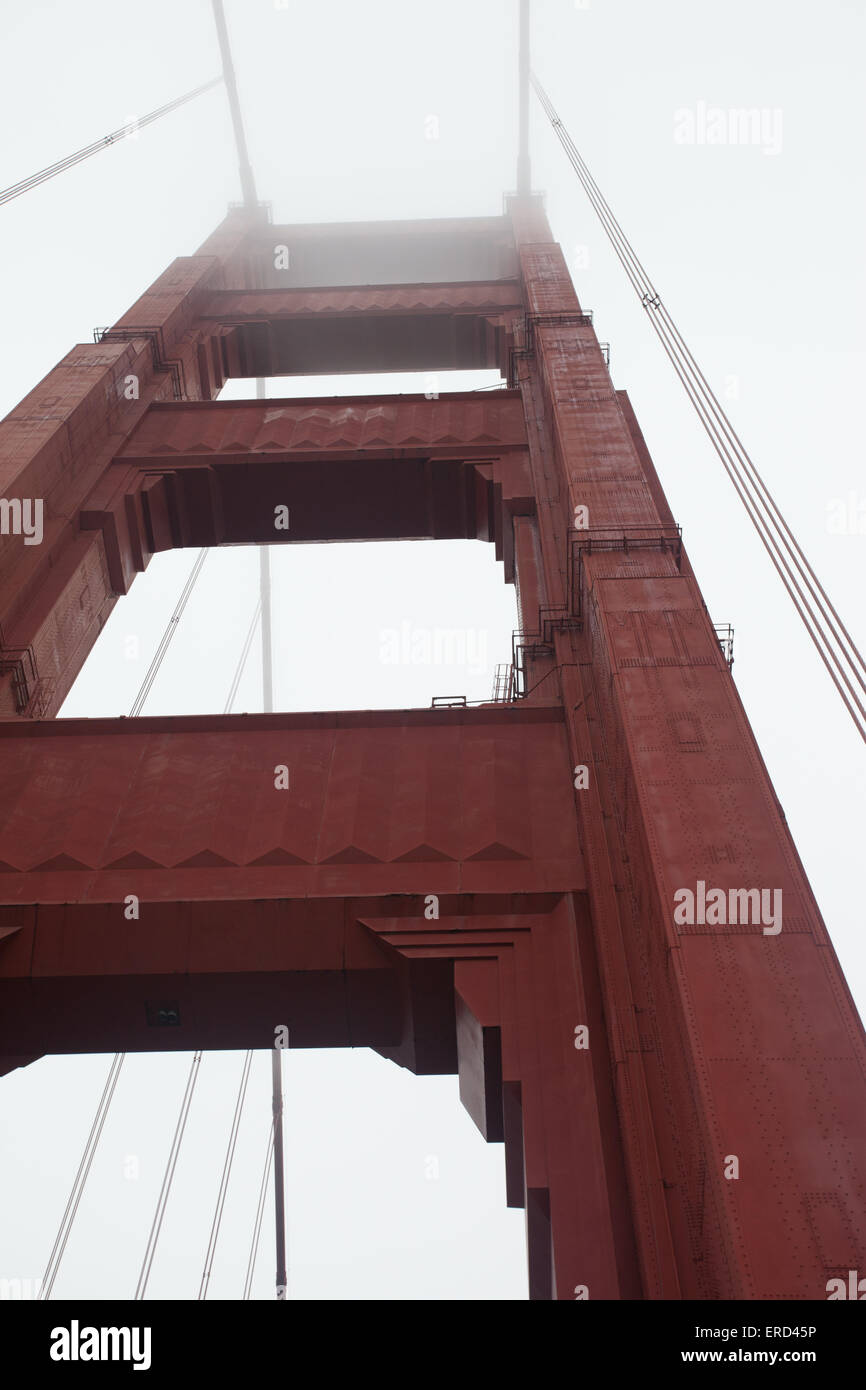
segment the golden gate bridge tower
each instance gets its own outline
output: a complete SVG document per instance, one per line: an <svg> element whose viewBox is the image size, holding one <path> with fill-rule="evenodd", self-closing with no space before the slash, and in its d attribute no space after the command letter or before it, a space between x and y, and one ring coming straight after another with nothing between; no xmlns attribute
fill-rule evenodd
<svg viewBox="0 0 866 1390"><path fill-rule="evenodd" d="M51 1053L268 1048L283 1024L296 1047L370 1047L419 1074L458 1073L461 1098L485 1140L504 1144L509 1204L525 1208L532 1299L824 1299L827 1281L866 1267L866 1052L860 1023L627 393L614 388L604 354L528 179L528 162L501 216L405 222L275 225L254 198L233 209L194 255L180 256L95 343L77 345L0 425L0 496L45 501L42 544L11 533L0 540L0 1045L3 1073ZM177 547L465 537L491 543L517 593L520 622L511 664L490 703L399 711L70 719L55 717L111 610L157 553ZM228 378L498 367L502 391L228 402L215 399ZM141 903L137 921L124 915L130 894Z"/></svg>

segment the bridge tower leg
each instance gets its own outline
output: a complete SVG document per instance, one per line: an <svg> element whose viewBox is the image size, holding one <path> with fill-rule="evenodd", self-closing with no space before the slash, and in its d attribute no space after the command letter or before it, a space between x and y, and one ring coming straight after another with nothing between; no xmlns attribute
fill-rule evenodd
<svg viewBox="0 0 866 1390"><path fill-rule="evenodd" d="M504 1143L509 1203L525 1208L533 1299L823 1299L828 1279L866 1268L866 1051L855 1010L627 395L617 389L536 197L516 196L501 218L274 227L262 209L235 209L195 256L180 258L98 342L76 347L0 425L0 1051L5 1071L51 1052L268 1047L283 1024L294 1046L370 1046L419 1073L458 1072L462 1099L487 1141ZM54 718L113 606L158 551L188 545L465 537L492 543L517 591L521 625L507 698L473 709L75 720ZM508 387L499 392L218 402L226 378L499 367ZM141 903L137 921L124 915L130 894Z"/></svg>

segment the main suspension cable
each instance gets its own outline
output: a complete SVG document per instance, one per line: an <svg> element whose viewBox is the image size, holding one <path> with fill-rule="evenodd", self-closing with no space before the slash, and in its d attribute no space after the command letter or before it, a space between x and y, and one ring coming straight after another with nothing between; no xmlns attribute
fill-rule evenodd
<svg viewBox="0 0 866 1390"><path fill-rule="evenodd" d="M739 497L862 738L866 739L866 683L861 672L866 672L866 663L707 381L567 131L537 77L532 75L533 87L617 255L720 458Z"/></svg>
<svg viewBox="0 0 866 1390"><path fill-rule="evenodd" d="M534 78L539 98L544 106L618 255L647 312L657 311L666 328L683 364L687 368L705 406L726 435L731 447L735 447L746 474L754 482L757 502L778 521L781 538L791 556L804 567L829 611L824 614L832 629L834 621L840 630L833 635L841 642L843 637L852 649L853 658L866 672L866 663L857 649L747 452L661 299L655 287L572 140L539 83Z"/></svg>
<svg viewBox="0 0 866 1390"><path fill-rule="evenodd" d="M94 142L0 192L0 206L20 196L113 144L133 135L139 129L148 125L222 83L222 76L218 76Z"/></svg>

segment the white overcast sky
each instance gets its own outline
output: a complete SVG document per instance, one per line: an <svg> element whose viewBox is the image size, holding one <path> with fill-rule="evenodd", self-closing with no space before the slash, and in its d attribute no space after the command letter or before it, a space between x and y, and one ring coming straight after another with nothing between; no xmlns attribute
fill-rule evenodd
<svg viewBox="0 0 866 1390"><path fill-rule="evenodd" d="M819 573L862 645L865 533L829 529L833 503L866 508L863 434L864 0L590 0L534 0L535 68ZM271 201L276 222L495 215L515 180L516 0L228 0L227 9L259 197ZM533 107L533 179L601 338L611 343L614 383L628 389L715 621L735 625L735 679L861 1013L866 1005L862 864L863 750L537 105ZM485 1145L458 1103L456 1077L419 1079L365 1051L288 1054L285 1080L291 1296L302 1298L525 1299L523 1213L505 1210L502 1147ZM0 210L0 412L5 413L76 343L117 318L176 255L192 254L240 194L224 93L219 90ZM298 548L273 552L277 709L426 706L434 694L489 695L493 665L508 658L516 608L489 547L470 543ZM208 0L0 0L0 183L5 187L215 75L220 67ZM188 1056L129 1057L55 1290L58 1297L128 1297L133 1293L189 1063ZM0 1081L0 1278L37 1279L43 1271L110 1059L50 1058ZM146 712L221 711L256 600L257 552L239 547L211 554ZM242 1059L241 1054L206 1055L147 1296L195 1298ZM63 713L116 715L128 710L194 555L184 551L160 557L116 608ZM268 1058L257 1056L212 1285L214 1297L240 1296L270 1115ZM483 644L484 669L382 664L381 632L402 625L467 629ZM674 129L702 106L764 108L777 150L677 143ZM269 383L269 395L418 389L414 378ZM267 1212L254 1295L271 1296L274 1233ZM256 648L234 708L260 708ZM462 374L441 390L486 385L492 374ZM126 636L139 637L140 660L125 657Z"/></svg>

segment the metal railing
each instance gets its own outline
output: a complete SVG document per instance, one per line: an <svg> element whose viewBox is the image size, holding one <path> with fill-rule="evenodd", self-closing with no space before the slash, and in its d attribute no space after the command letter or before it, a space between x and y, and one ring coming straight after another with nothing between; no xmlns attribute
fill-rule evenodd
<svg viewBox="0 0 866 1390"><path fill-rule="evenodd" d="M720 648L729 668L732 668L734 657L734 628L729 624L714 624L714 629Z"/></svg>

